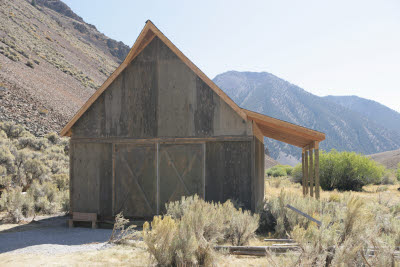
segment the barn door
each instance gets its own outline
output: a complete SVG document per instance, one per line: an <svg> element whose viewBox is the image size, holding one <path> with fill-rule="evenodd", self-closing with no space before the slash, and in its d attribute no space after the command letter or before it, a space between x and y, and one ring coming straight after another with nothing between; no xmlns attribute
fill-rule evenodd
<svg viewBox="0 0 400 267"><path fill-rule="evenodd" d="M161 212L165 211L165 202L180 200L182 196L187 196L196 194L203 198L204 198L205 179L204 166L204 144L161 144L159 148L159 207Z"/></svg>
<svg viewBox="0 0 400 267"><path fill-rule="evenodd" d="M147 217L157 214L157 202L156 151L156 144L147 145L117 144L115 147L115 191L114 215L122 211L125 217Z"/></svg>

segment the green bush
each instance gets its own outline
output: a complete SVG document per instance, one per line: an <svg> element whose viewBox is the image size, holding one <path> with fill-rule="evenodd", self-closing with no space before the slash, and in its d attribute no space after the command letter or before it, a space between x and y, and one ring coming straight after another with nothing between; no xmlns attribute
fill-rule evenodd
<svg viewBox="0 0 400 267"><path fill-rule="evenodd" d="M302 164L297 164L293 169L291 177L291 181L297 183L301 183L302 181L302 174L303 176L302 168Z"/></svg>
<svg viewBox="0 0 400 267"><path fill-rule="evenodd" d="M320 178L320 185L323 190L332 190L336 189L340 191L352 190L355 191L361 191L363 186L370 184L380 184L383 182L391 183L390 177L384 177L388 174L384 166L363 155L352 152L340 152L333 150L328 153L321 151L320 156L320 166L319 170ZM302 169L301 164L298 164L293 171L293 181L297 182L301 182L302 178Z"/></svg>
<svg viewBox="0 0 400 267"><path fill-rule="evenodd" d="M400 164L399 162L397 171L396 176L397 176L397 180L400 181Z"/></svg>
<svg viewBox="0 0 400 267"><path fill-rule="evenodd" d="M267 176L271 177L279 177L291 175L293 171L293 167L289 165L276 165L266 170L266 172Z"/></svg>

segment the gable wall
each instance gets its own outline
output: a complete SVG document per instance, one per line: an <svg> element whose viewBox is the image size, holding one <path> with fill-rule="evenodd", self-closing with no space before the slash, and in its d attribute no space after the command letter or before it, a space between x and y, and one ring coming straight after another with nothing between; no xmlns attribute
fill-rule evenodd
<svg viewBox="0 0 400 267"><path fill-rule="evenodd" d="M82 116L72 128L73 138L86 137L94 138L103 137L145 138L168 137L203 137L239 135L243 136L252 134L251 123L245 121L206 84L159 39L155 37L151 43L139 54Z"/></svg>

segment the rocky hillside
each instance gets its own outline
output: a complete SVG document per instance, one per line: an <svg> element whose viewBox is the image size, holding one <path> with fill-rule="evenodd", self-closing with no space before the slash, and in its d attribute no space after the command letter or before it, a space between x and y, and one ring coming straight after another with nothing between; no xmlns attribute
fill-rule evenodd
<svg viewBox="0 0 400 267"><path fill-rule="evenodd" d="M400 148L399 150L389 151L379 153L370 155L372 159L386 166L387 168L392 169L397 169L397 167L400 162Z"/></svg>
<svg viewBox="0 0 400 267"><path fill-rule="evenodd" d="M359 113L365 117L367 117L372 120L388 129L398 132L400 132L400 113L385 106L375 101L366 99L356 96L327 96L323 98L338 104L351 110Z"/></svg>
<svg viewBox="0 0 400 267"><path fill-rule="evenodd" d="M129 47L120 42L110 39L98 31L95 26L86 23L65 4L58 0L0 0L0 120L11 120L24 125L34 134L41 135L50 131L59 131L93 92L113 72L129 51Z"/></svg>
<svg viewBox="0 0 400 267"><path fill-rule="evenodd" d="M214 82L224 90L239 106L280 119L324 132L327 136L326 140L321 143L321 148L327 150L331 149L357 151L365 154L369 154L396 149L400 147L400 133L386 128L362 114L330 101L307 92L301 88L275 76L269 73L239 72L231 71L219 75L214 78ZM273 157L283 164L295 164L301 155L300 149L268 138L266 144Z"/></svg>

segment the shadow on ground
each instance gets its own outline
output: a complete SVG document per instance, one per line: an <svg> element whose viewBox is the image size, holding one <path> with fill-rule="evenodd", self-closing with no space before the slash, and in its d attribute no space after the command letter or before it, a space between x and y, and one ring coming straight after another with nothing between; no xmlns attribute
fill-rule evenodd
<svg viewBox="0 0 400 267"><path fill-rule="evenodd" d="M66 225L67 216L58 216L35 221L9 229L0 232L0 253L10 252L33 246L44 245L49 245L76 246L90 244L103 243L108 241L112 231L111 229L94 229L83 227L67 228Z"/></svg>

